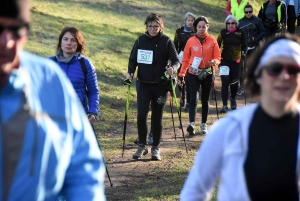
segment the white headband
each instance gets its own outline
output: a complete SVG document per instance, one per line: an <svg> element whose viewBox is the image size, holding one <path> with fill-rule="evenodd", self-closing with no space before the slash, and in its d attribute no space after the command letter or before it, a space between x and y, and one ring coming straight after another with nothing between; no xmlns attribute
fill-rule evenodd
<svg viewBox="0 0 300 201"><path fill-rule="evenodd" d="M266 49L259 62L258 66L255 71L254 74L256 76L258 75L263 66L271 60L275 58L275 57L282 56L288 57L294 59L297 64L300 65L300 45L297 43L291 40L287 39L279 39L272 44Z"/></svg>

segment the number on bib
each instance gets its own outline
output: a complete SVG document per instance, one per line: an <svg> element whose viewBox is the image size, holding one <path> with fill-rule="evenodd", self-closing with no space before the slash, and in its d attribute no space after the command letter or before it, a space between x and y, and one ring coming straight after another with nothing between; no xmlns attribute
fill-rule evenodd
<svg viewBox="0 0 300 201"><path fill-rule="evenodd" d="M148 64L152 64L153 60L153 51L147 50L138 49L137 62L140 63Z"/></svg>

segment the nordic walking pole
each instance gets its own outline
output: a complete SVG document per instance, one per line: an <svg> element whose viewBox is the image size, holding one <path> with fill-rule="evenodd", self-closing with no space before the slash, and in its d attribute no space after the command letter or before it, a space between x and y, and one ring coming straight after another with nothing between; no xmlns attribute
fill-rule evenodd
<svg viewBox="0 0 300 201"><path fill-rule="evenodd" d="M214 95L215 102L216 108L216 110L218 121L219 119L218 109L216 96L215 84L213 80L212 84Z"/></svg>
<svg viewBox="0 0 300 201"><path fill-rule="evenodd" d="M123 136L122 141L123 139L123 143L122 158L123 158L125 147L125 138L126 134L127 122L128 113L129 105L130 92L130 88L131 80L127 79L122 82L124 83L122 84L127 85L127 96L126 103L125 114L124 123Z"/></svg>
<svg viewBox="0 0 300 201"><path fill-rule="evenodd" d="M171 81L172 91L173 96L175 101L175 103L177 110L179 119L180 125L182 132L183 137L186 150L187 154L188 152L186 142L184 133L181 119L181 115L179 111L179 108L178 103L176 97L175 89L172 79L168 79ZM166 70L165 75L167 78L167 72Z"/></svg>
<svg viewBox="0 0 300 201"><path fill-rule="evenodd" d="M243 75L245 79L246 73L246 69L245 64L246 58L245 56L242 60L243 70L244 75ZM244 89L244 96L245 106L246 104L246 96L245 87Z"/></svg>
<svg viewBox="0 0 300 201"><path fill-rule="evenodd" d="M107 166L106 167L106 163L104 157L103 151L102 151L100 143L97 137L97 134L93 124L91 124L94 134L98 143L98 146L103 158L104 166L105 164L106 173L108 177L110 184L111 187L113 187L113 183L111 181Z"/></svg>
<svg viewBox="0 0 300 201"><path fill-rule="evenodd" d="M174 98L170 99L170 106L172 119L173 125L173 127L175 138L176 141L176 136L175 127L173 113L173 99Z"/></svg>

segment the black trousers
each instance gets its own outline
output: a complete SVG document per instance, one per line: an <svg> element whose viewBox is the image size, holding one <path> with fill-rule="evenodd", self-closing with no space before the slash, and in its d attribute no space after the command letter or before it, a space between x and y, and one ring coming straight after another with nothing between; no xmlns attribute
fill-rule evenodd
<svg viewBox="0 0 300 201"><path fill-rule="evenodd" d="M196 113L198 100L197 95L201 85L201 95L202 113L202 123L206 123L208 114L208 104L211 86L212 80L212 75L208 75L207 77L202 80L199 80L198 77L192 74L189 74L188 77L189 86L190 90L190 95L189 118L190 122L195 122Z"/></svg>
<svg viewBox="0 0 300 201"><path fill-rule="evenodd" d="M288 26L287 30L289 33L294 34L295 32L295 28L296 16L294 8L294 6L290 5L289 5L287 9L287 13L288 17L287 22L287 28Z"/></svg>
<svg viewBox="0 0 300 201"><path fill-rule="evenodd" d="M235 99L237 91L238 91L238 81L240 74L240 63L236 63L235 61L228 61L222 60L220 66L228 66L230 70L229 75L222 75L221 78L222 88L221 86L221 91L223 106L227 105L228 99L228 88L230 85L231 97L231 98Z"/></svg>
<svg viewBox="0 0 300 201"><path fill-rule="evenodd" d="M153 135L153 146L159 146L162 134L162 120L163 112L167 97L167 92L166 88L161 86L161 84L157 83L152 84L140 82L137 88L137 123L139 140L141 144L146 145L146 139L148 131L147 118L149 110L150 103L151 101L151 128Z"/></svg>

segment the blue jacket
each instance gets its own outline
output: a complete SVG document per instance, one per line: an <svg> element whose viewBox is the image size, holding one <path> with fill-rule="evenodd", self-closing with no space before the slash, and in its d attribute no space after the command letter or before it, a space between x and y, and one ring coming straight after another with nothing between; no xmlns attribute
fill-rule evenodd
<svg viewBox="0 0 300 201"><path fill-rule="evenodd" d="M99 102L99 98L100 100L98 85L96 72L94 67L90 61L82 55L78 56L74 56L70 62L68 63L63 63L58 61L57 63L66 74L67 76L70 80L83 106L87 114L88 113L92 113L96 115L98 114ZM82 57L83 57L87 70L87 80L86 84L88 91L88 100L87 100L85 84L85 77L81 67L80 61L78 60ZM50 57L50 59L54 60L55 55L54 57Z"/></svg>
<svg viewBox="0 0 300 201"><path fill-rule="evenodd" d="M5 85L0 90L0 187L0 200L15 201L23 200L38 201L53 201L60 194L64 195L67 200L75 201L90 200L105 200L104 189L104 178L105 170L102 156L97 144L95 136L83 109L69 80L54 62L23 51L20 55L20 68L12 70Z"/></svg>

